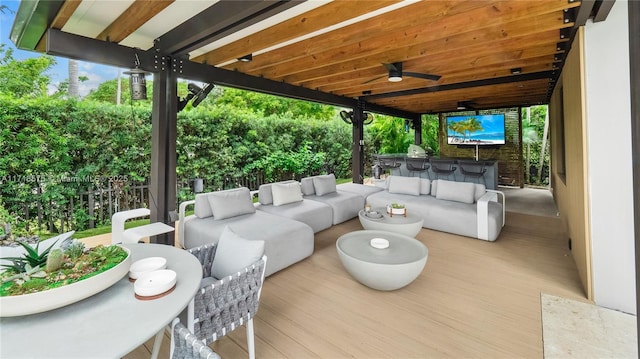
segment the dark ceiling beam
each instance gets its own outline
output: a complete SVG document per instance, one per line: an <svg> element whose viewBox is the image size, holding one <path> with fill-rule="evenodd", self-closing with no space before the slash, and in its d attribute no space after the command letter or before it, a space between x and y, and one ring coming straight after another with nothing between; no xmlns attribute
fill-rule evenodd
<svg viewBox="0 0 640 359"><path fill-rule="evenodd" d="M548 78L552 78L552 71L544 71L542 72L531 73L494 78L442 85L433 86L407 90L371 95L366 95L361 98L367 101L378 99L397 97L408 96L427 93L463 89L468 88L520 82L543 79Z"/></svg>
<svg viewBox="0 0 640 359"><path fill-rule="evenodd" d="M217 85L236 88L285 97L342 107L353 108L357 107L358 103L357 99L340 96L282 82L275 81L260 77L253 76L204 64L199 64L186 60L176 59L173 68L179 69L178 77L203 82L218 84ZM365 103L365 107L368 111L403 118L412 119L420 115L415 113L369 103Z"/></svg>
<svg viewBox="0 0 640 359"><path fill-rule="evenodd" d="M612 8L615 3L615 0L597 0L596 4L593 11L593 22L600 22L606 20ZM637 1L635 0L629 0L632 1Z"/></svg>
<svg viewBox="0 0 640 359"><path fill-rule="evenodd" d="M10 33L10 38L17 48L27 50L34 50L40 40L47 30L60 9L64 5L65 0L53 0L51 1L21 1L14 23Z"/></svg>
<svg viewBox="0 0 640 359"><path fill-rule="evenodd" d="M277 14L300 4L306 0L297 0L293 1L220 1L163 35L159 37L159 44L163 53L172 55L185 54L210 43Z"/></svg>
<svg viewBox="0 0 640 359"><path fill-rule="evenodd" d="M135 63L136 53L140 61L141 69L151 72L159 72L159 61L156 61L157 57L154 48L148 51L122 46L115 43L97 40L69 33L54 29L47 30L46 52L47 54L112 66L124 68L133 68Z"/></svg>
<svg viewBox="0 0 640 359"><path fill-rule="evenodd" d="M204 64L200 64L181 58L172 58L172 67L178 77L202 82L213 83L223 86L242 89L297 99L350 108L355 108L358 104L358 100L267 79L253 76ZM151 72L160 72L165 57L154 49L146 51L127 47L113 43L93 39L60 31L55 29L50 29L47 33L47 54L125 68L134 68L135 58L137 54L140 61L140 69ZM366 107L369 111L396 117L412 119L420 115L415 113L378 105L367 103Z"/></svg>
<svg viewBox="0 0 640 359"><path fill-rule="evenodd" d="M573 29L577 29L580 26L584 26L591 15L594 7L598 0L582 0L577 12L575 22Z"/></svg>

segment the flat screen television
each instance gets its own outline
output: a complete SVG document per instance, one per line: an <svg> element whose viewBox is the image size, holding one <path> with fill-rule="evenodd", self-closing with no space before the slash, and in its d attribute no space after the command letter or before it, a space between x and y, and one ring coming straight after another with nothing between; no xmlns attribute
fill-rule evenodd
<svg viewBox="0 0 640 359"><path fill-rule="evenodd" d="M503 145L506 143L505 130L505 118L504 114L492 114L490 115L477 115L451 116L447 117L446 122L448 136L447 143L450 145Z"/></svg>

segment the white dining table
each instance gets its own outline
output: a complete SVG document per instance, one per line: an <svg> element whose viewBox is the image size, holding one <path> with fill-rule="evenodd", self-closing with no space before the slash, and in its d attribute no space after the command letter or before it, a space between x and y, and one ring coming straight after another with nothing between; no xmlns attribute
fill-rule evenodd
<svg viewBox="0 0 640 359"><path fill-rule="evenodd" d="M0 358L120 358L129 353L156 335L161 340L164 328L185 309L199 287L202 276L202 267L196 257L185 251L172 246L157 244L124 244L130 249L133 262L148 257L163 257L167 259L167 268L176 272L177 276L176 287L171 293L156 299L142 300L135 298L134 287L127 275L112 286L101 292L78 302L50 311L24 316L0 318Z"/></svg>

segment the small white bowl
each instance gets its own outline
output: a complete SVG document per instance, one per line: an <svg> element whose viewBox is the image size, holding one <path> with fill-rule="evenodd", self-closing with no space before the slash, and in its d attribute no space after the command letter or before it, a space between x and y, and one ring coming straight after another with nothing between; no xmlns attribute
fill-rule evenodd
<svg viewBox="0 0 640 359"><path fill-rule="evenodd" d="M132 264L129 270L129 278L134 279L138 279L142 274L153 271L164 269L166 268L167 260L162 257L150 257L148 258L140 259Z"/></svg>
<svg viewBox="0 0 640 359"><path fill-rule="evenodd" d="M387 239L381 238L374 238L370 240L370 245L375 248L380 249L385 249L389 247L389 242Z"/></svg>
<svg viewBox="0 0 640 359"><path fill-rule="evenodd" d="M176 284L177 275L175 271L164 269L166 270L158 270L142 274L134 283L134 290L137 295L146 297L158 295L168 291Z"/></svg>

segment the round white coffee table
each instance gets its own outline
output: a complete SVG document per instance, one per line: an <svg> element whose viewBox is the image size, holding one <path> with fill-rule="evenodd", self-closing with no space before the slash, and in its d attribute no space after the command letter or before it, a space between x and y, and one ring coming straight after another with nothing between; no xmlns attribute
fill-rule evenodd
<svg viewBox="0 0 640 359"><path fill-rule="evenodd" d="M406 235L414 238L421 230L423 223L423 218L420 217L409 212L406 216L395 214L397 215L390 216L386 213L385 209L377 208L370 212L365 212L364 210L360 210L359 215L359 219L362 226L365 230L379 230L392 232ZM372 213L378 213L380 216L373 216Z"/></svg>
<svg viewBox="0 0 640 359"><path fill-rule="evenodd" d="M415 280L422 271L427 261L428 255L428 248L419 241L406 235L382 231L370 230L363 230L348 233L338 238L336 246L339 257L346 270L359 282L373 289L388 291L402 288ZM373 238L381 238L388 241L388 248L375 248L370 244Z"/></svg>

